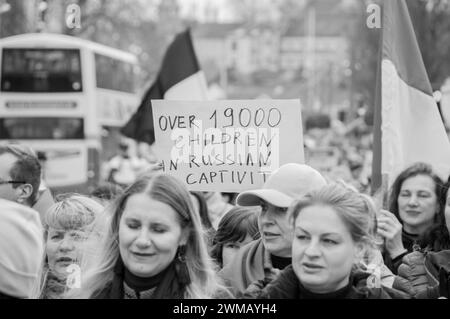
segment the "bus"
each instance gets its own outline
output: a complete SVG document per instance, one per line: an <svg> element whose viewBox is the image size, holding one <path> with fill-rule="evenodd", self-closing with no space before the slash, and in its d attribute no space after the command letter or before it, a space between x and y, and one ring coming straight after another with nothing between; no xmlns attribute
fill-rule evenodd
<svg viewBox="0 0 450 319"><path fill-rule="evenodd" d="M103 45L79 38L57 34L36 33L19 35L0 39L0 140L13 141L29 145L46 159L44 167L44 179L47 186L58 192L72 191L85 193L99 182L102 164L114 155L120 135L119 130L136 110L139 101L136 89L137 59L135 55Z"/></svg>

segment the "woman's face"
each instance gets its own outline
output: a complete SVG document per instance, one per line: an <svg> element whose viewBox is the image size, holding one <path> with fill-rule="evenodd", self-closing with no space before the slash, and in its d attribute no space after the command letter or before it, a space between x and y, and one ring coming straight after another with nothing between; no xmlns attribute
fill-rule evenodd
<svg viewBox="0 0 450 319"><path fill-rule="evenodd" d="M233 260L233 259L235 255L241 247L247 244L253 240L253 239L248 233L247 235L242 241L236 242L229 242L224 244L222 250L222 267L224 267Z"/></svg>
<svg viewBox="0 0 450 319"><path fill-rule="evenodd" d="M58 229L50 227L48 231L46 246L46 251L49 269L61 276L67 276L66 268L72 264L80 262L81 256L83 249L82 245L84 244L87 236L85 231L79 230L72 230Z"/></svg>
<svg viewBox="0 0 450 319"><path fill-rule="evenodd" d="M315 293L327 293L336 291L344 287L348 284L353 264L355 263L362 250L361 245L355 244L348 229L334 209L328 206L314 205L303 209L299 214L295 222L294 239L292 249L292 262L294 271L304 287Z"/></svg>
<svg viewBox="0 0 450 319"><path fill-rule="evenodd" d="M414 234L422 234L433 224L438 208L438 199L435 193L435 184L432 178L426 175L418 175L406 179L402 184L398 198L399 215L404 227L405 231Z"/></svg>
<svg viewBox="0 0 450 319"><path fill-rule="evenodd" d="M261 204L261 211L258 216L258 225L265 248L272 254L279 257L290 257L292 249L292 239L293 237L292 226L289 221L286 208L278 207L264 201Z"/></svg>
<svg viewBox="0 0 450 319"><path fill-rule="evenodd" d="M174 259L176 255L178 247L186 242L183 235L182 229L177 217L179 215L169 205L153 199L145 194L136 194L129 197L126 203L119 227L119 249L124 264L130 272L139 277L151 277L156 275L165 269Z"/></svg>
<svg viewBox="0 0 450 319"><path fill-rule="evenodd" d="M445 208L445 218L446 226L450 234L450 191L447 191L446 203Z"/></svg>

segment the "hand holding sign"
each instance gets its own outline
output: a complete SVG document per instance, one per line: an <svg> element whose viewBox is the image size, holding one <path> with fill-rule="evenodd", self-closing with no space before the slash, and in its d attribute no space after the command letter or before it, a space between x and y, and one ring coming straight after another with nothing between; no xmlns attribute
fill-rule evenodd
<svg viewBox="0 0 450 319"><path fill-rule="evenodd" d="M388 252L393 259L406 251L403 245L402 238L402 224L398 220L395 215L390 212L385 210L381 210L377 220L378 222L378 234L382 236L385 240L385 247Z"/></svg>

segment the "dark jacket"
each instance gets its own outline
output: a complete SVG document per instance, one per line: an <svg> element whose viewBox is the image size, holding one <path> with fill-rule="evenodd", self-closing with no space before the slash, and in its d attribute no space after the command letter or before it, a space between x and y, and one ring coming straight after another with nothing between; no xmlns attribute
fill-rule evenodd
<svg viewBox="0 0 450 319"><path fill-rule="evenodd" d="M62 278L56 275L51 271L48 271L44 289L40 297L40 299L63 299L64 295L67 291L67 287L66 278Z"/></svg>
<svg viewBox="0 0 450 319"><path fill-rule="evenodd" d="M335 292L327 294L316 294L309 291L301 284L293 270L292 266L288 266L271 282L264 288L258 292L255 290L248 292L244 295L245 298L270 299L407 299L411 297L407 294L394 289L384 287L378 288L367 288L365 281L369 275L366 273L356 273L352 275L349 285ZM264 286L265 282L260 285Z"/></svg>
<svg viewBox="0 0 450 319"><path fill-rule="evenodd" d="M450 267L450 249L438 252L424 251L416 251L403 257L403 263L399 266L398 271L399 277L403 280L407 281L414 289L414 294L416 298L434 299L440 297L439 288L439 272L442 267Z"/></svg>
<svg viewBox="0 0 450 319"><path fill-rule="evenodd" d="M418 244L418 240L419 240L418 236L412 235L407 233L403 231L402 236L402 241L403 245L407 251L404 253L392 259L387 251L383 251L383 258L386 266L396 275L398 274L398 268L401 264L402 262L402 258L408 254L414 251L414 247Z"/></svg>
<svg viewBox="0 0 450 319"><path fill-rule="evenodd" d="M408 254L402 258L402 262L398 269L398 281L406 281L406 283L410 285L413 290L413 294L415 295L419 292L425 289L429 286L429 282L426 274L425 263L426 252L419 251L415 251Z"/></svg>

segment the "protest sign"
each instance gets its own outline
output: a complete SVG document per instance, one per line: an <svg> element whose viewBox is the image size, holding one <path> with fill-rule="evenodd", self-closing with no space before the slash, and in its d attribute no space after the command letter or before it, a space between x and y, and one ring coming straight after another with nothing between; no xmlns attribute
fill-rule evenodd
<svg viewBox="0 0 450 319"><path fill-rule="evenodd" d="M190 191L202 191L240 192L244 190L260 188L273 170L288 162L304 163L301 105L299 100L231 100L209 101L184 101L152 100L155 135L154 151L163 164L163 170L185 182Z"/></svg>

